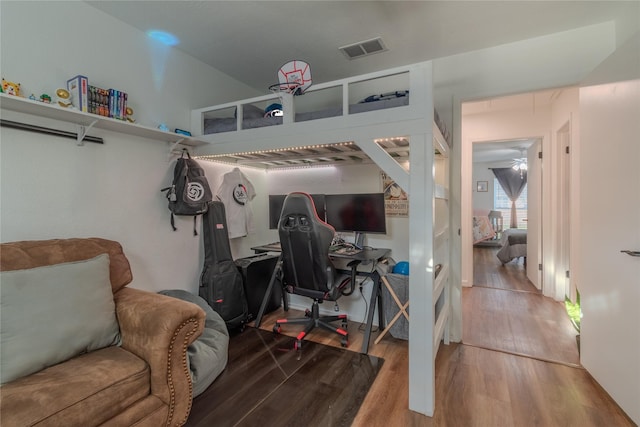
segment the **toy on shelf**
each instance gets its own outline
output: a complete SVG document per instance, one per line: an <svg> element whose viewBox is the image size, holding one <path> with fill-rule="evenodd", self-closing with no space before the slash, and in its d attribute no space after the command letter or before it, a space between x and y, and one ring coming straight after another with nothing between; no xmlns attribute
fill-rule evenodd
<svg viewBox="0 0 640 427"><path fill-rule="evenodd" d="M40 101L46 103L46 104L50 104L51 102L51 97L47 94L43 93L40 97Z"/></svg>
<svg viewBox="0 0 640 427"><path fill-rule="evenodd" d="M126 107L125 112L125 117L127 121L131 123L135 123L135 119L133 117L134 112L132 108L130 107Z"/></svg>
<svg viewBox="0 0 640 427"><path fill-rule="evenodd" d="M3 78L2 79L2 91L8 95L20 96L20 83L16 83L8 81Z"/></svg>
<svg viewBox="0 0 640 427"><path fill-rule="evenodd" d="M66 108L70 107L73 108L71 97L69 91L63 88L58 88L56 91L56 102L58 106Z"/></svg>
<svg viewBox="0 0 640 427"><path fill-rule="evenodd" d="M38 100L34 94L33 93L27 98L33 101L37 101Z"/></svg>

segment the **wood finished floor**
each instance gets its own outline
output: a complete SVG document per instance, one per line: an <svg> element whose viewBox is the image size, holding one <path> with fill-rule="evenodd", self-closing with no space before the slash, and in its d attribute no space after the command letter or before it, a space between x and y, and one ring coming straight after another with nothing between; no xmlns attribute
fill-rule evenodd
<svg viewBox="0 0 640 427"><path fill-rule="evenodd" d="M474 269L473 285L493 288L531 292L536 293L541 293L526 277L524 262L524 258L519 258L503 265L496 255L499 249L495 247L474 247L473 252Z"/></svg>
<svg viewBox="0 0 640 427"><path fill-rule="evenodd" d="M243 332L232 337L227 368L206 391L194 399L193 405L186 427L230 426L247 427L264 425L285 426L334 426L349 427L383 363L383 359L313 342L305 342L300 351L293 350L294 338L254 328L246 328Z"/></svg>
<svg viewBox="0 0 640 427"><path fill-rule="evenodd" d="M384 363L352 423L352 427L447 427L452 426L471 427L528 426L625 427L635 425L584 369L527 357L464 344L441 345L436 360L436 408L433 418L408 410L408 342L386 335L377 345L373 343L378 334L373 333L368 354L383 358ZM514 263L501 271L475 269L477 274L484 278L482 284L490 303L480 311L485 319L502 315L504 305L522 307L518 299L523 294L529 294L534 298L543 298L532 285L515 279L523 267ZM484 339L496 341L498 334L492 335L490 328L482 332L468 323L477 321L470 312L469 293L465 291L463 298L464 339L475 343ZM548 348L544 336L540 342L535 341L546 333L556 336L551 326L530 337L500 335L500 341L518 343L524 341L528 348ZM339 348L341 342L336 335L323 330L314 330L307 336L310 340ZM359 329L361 324L349 321L350 346L347 350L360 351L364 335ZM300 312L292 310L286 313L281 308L265 316L261 328L270 331L277 318L300 316ZM521 334L526 328L509 327L502 330L499 334ZM299 329L291 324L281 329L284 335L295 336ZM286 410L287 405L295 404L298 391L290 390L287 395L292 396L290 402L283 402L282 410ZM500 289L504 294L499 305L491 296ZM264 419L261 427L281 427ZM530 310L522 310L524 315L528 313L534 316ZM491 253L485 253L491 263ZM531 323L545 322L531 319ZM571 338L575 346L575 332ZM507 291L511 285L515 291Z"/></svg>
<svg viewBox="0 0 640 427"><path fill-rule="evenodd" d="M527 278L522 258L503 265L496 256L498 249L485 247L474 248L474 286L470 288L463 288L463 343L491 349L495 349L568 364L579 365L579 354L576 339L577 332L567 316L564 304L543 296Z"/></svg>
<svg viewBox="0 0 640 427"><path fill-rule="evenodd" d="M384 363L352 423L352 427L446 427L452 426L469 427L530 426L553 427L557 426L594 427L630 427L634 425L621 410L584 369L462 344L441 345L436 360L436 408L433 418L408 410L408 342L387 335L377 344L372 344L378 333L373 333L369 354L385 359ZM313 330L308 339L338 348L341 342L337 336L323 330ZM364 333L358 331L359 323L349 321L350 344L348 350L360 351ZM276 319L288 316L300 316L301 312L291 310L287 313L280 309L266 316L260 328L270 331ZM297 326L290 325L281 331L288 336L295 336L299 330ZM265 420L263 426L280 427ZM297 392L292 389L288 395L295 396Z"/></svg>

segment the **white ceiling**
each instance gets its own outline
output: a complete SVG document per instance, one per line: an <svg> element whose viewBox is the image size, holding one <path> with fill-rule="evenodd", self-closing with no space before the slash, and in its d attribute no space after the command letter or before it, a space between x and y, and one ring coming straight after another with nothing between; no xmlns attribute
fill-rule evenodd
<svg viewBox="0 0 640 427"><path fill-rule="evenodd" d="M121 1L103 0L85 2L142 31L159 30L170 32L180 40L177 48L248 85L267 94L269 85L277 82L277 69L294 58L310 63L314 84L489 47L613 20L618 21L631 14L639 15L639 1L455 1L242 1ZM559 91L548 91L464 104L463 115L500 111L526 106L544 106L552 101ZM533 142L517 140L474 145L474 161L496 161L520 157L520 150ZM377 37L381 37L388 51L350 60L338 48Z"/></svg>
<svg viewBox="0 0 640 427"><path fill-rule="evenodd" d="M526 150L536 141L533 139L526 139L520 139L501 141L494 141L478 143L473 143L473 162L511 162L516 159L527 157Z"/></svg>
<svg viewBox="0 0 640 427"><path fill-rule="evenodd" d="M177 48L252 87L266 92L269 85L277 82L276 71L292 58L310 63L314 82L319 83L507 43L602 22L621 19L630 13L638 13L638 2L602 1L263 1L122 1L101 0L87 3L145 32L152 29L168 31L178 37L180 43ZM389 50L381 53L350 60L337 49L342 46L370 39L380 36Z"/></svg>

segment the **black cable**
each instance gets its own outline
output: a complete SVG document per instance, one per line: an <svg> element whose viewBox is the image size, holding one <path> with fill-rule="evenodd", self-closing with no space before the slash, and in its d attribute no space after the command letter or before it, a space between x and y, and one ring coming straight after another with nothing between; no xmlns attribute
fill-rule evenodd
<svg viewBox="0 0 640 427"><path fill-rule="evenodd" d="M365 303L365 313L363 321L358 328L359 331L364 331L366 327L366 319L367 321L369 307L365 297L364 298L363 289L363 285L366 280L371 278L365 278L361 283L359 289L362 298ZM376 326L374 329L373 326L371 332L376 332L380 329Z"/></svg>

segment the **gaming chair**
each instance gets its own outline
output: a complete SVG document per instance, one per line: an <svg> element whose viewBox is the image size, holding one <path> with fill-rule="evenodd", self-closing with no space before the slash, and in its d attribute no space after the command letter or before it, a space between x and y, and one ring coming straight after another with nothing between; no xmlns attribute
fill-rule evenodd
<svg viewBox="0 0 640 427"><path fill-rule="evenodd" d="M318 218L313 200L309 194L296 192L287 195L284 202L278 227L282 254L283 287L290 293L305 296L313 299L312 309L307 311L304 318L286 319L278 320L273 328L274 332L280 333L282 324L291 323L304 324L305 328L297 337L295 348L300 350L304 337L317 326L335 332L341 336L342 347L348 346L347 315L319 316L319 304L325 301L336 301L342 294L339 278L329 256L329 248L335 233L333 227ZM328 322L342 321L341 328L335 327Z"/></svg>

